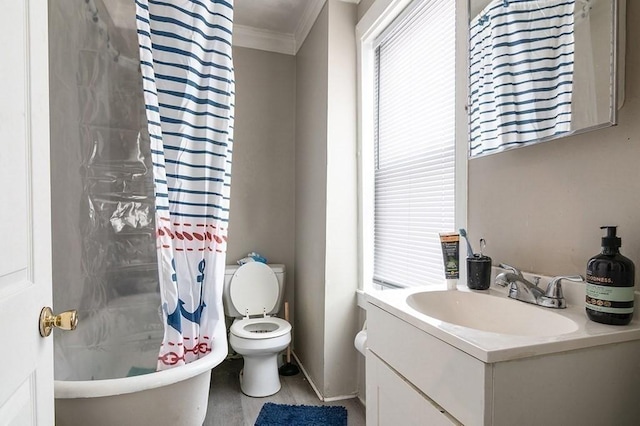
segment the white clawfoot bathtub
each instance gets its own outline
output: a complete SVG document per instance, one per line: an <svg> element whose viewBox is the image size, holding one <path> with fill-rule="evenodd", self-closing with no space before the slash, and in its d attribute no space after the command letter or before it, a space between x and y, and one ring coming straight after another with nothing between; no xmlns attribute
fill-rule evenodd
<svg viewBox="0 0 640 426"><path fill-rule="evenodd" d="M148 425L159 426L163 425L202 426L207 410L211 370L226 358L227 348L221 348L192 363L169 370L134 377L92 381L55 381L56 404L56 426L79 426L83 425L102 426Z"/></svg>
<svg viewBox="0 0 640 426"><path fill-rule="evenodd" d="M110 306L105 313L89 319L81 331L82 318L79 327L80 334L70 345L60 363L71 380L55 380L55 396L56 426L114 426L143 425L162 426L166 425L201 426L205 418L208 404L211 370L224 360L228 352L225 334L219 337L211 353L191 363L168 370L124 377L132 366L141 366L143 370L149 370L156 362L161 330L148 328L150 317L157 316L157 301L146 299L141 295L124 298L115 306ZM125 319L129 334L122 336L104 327ZM101 333L107 336L107 344L91 345L90 337ZM88 377L94 380L78 380L79 377ZM147 329L130 331L137 327ZM111 376L123 378L102 378Z"/></svg>
<svg viewBox="0 0 640 426"><path fill-rule="evenodd" d="M189 364L169 370L133 377L91 381L55 381L55 392L56 426L79 426L83 425L102 426L148 425L159 426L164 425L199 426L203 423L207 410L211 371L216 366L227 356L227 348L219 348L203 358Z"/></svg>

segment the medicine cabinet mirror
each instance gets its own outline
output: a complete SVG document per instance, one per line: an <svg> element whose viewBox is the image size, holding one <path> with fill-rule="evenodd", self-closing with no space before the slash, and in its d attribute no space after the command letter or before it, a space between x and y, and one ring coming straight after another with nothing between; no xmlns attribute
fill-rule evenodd
<svg viewBox="0 0 640 426"><path fill-rule="evenodd" d="M475 158L616 124L616 112L622 101L617 89L623 68L618 57L618 45L625 46L620 24L624 22L625 0L469 0L469 79L468 83L469 157Z"/></svg>

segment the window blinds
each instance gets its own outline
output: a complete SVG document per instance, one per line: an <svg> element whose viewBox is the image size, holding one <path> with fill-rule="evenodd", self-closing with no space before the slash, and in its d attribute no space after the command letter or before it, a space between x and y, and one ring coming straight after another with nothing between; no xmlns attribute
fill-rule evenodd
<svg viewBox="0 0 640 426"><path fill-rule="evenodd" d="M454 230L455 124L454 102L455 56L455 0L424 0L415 2L379 38L376 50L375 89L376 114L375 119L375 149L374 264L374 282L398 286L411 286L443 283L445 277L438 233Z"/></svg>

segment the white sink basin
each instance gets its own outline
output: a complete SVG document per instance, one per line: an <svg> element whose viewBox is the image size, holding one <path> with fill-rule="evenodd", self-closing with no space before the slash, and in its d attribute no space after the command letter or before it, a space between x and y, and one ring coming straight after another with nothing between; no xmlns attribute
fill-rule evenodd
<svg viewBox="0 0 640 426"><path fill-rule="evenodd" d="M469 328L496 333L523 336L555 336L575 332L579 327L575 321L558 314L549 309L527 304L516 300L472 292L454 291L430 291L410 294L406 300L407 304L417 312L444 322Z"/></svg>

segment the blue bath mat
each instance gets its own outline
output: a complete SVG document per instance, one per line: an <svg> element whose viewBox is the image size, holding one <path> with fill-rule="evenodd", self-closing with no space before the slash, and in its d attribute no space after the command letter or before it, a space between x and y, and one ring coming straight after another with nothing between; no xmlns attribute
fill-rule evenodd
<svg viewBox="0 0 640 426"><path fill-rule="evenodd" d="M296 405L286 405L270 403L265 403L262 408L256 421L255 426L337 426L347 426L347 410L341 406L318 406Z"/></svg>

